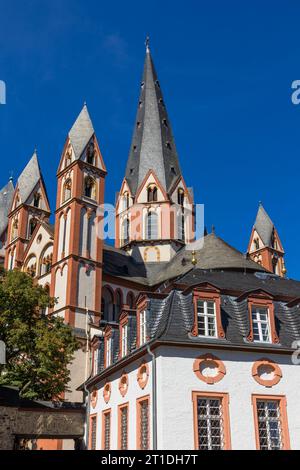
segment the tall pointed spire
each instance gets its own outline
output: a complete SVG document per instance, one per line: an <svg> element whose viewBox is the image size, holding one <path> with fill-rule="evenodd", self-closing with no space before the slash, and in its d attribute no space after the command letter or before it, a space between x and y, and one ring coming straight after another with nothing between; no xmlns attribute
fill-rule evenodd
<svg viewBox="0 0 300 470"><path fill-rule="evenodd" d="M35 149L31 158L21 174L18 179L17 185L20 197L21 197L21 202L25 203L40 179L42 181L42 177L38 161L37 151Z"/></svg>
<svg viewBox="0 0 300 470"><path fill-rule="evenodd" d="M69 133L69 137L74 150L75 159L79 159L81 156L86 146L93 135L95 131L88 111L86 103L84 105L80 113L72 127Z"/></svg>
<svg viewBox="0 0 300 470"><path fill-rule="evenodd" d="M261 202L260 202L256 218L254 225L254 227L258 234L261 238L265 246L272 247L272 238L274 234L274 231L275 227L273 222L265 210Z"/></svg>
<svg viewBox="0 0 300 470"><path fill-rule="evenodd" d="M164 102L161 90L149 48L149 38L146 39L146 55L138 107L135 125L125 176L130 187L132 194L135 195L140 184L141 184L149 170L153 170L164 190L168 193L174 183L181 174L178 157L170 123Z"/></svg>
<svg viewBox="0 0 300 470"><path fill-rule="evenodd" d="M14 190L13 182L10 178L9 181L0 191L0 237L1 237L8 224L8 216L12 202L13 198Z"/></svg>

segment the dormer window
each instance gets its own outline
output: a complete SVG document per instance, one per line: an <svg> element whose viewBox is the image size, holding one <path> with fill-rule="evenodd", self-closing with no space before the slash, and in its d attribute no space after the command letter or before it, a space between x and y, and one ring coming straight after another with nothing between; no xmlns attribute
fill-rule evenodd
<svg viewBox="0 0 300 470"><path fill-rule="evenodd" d="M265 342L270 343L270 326L269 313L268 308L255 306L253 305L251 309L252 322L253 332L253 342Z"/></svg>
<svg viewBox="0 0 300 470"><path fill-rule="evenodd" d="M106 367L110 367L112 363L112 340L111 336L108 336L106 339L106 347L105 360L106 358L105 365Z"/></svg>
<svg viewBox="0 0 300 470"><path fill-rule="evenodd" d="M194 335L199 337L216 338L224 338L225 334L222 326L221 317L221 301L220 294L216 289L215 291L209 290L205 291L197 290L194 291L194 304L195 316L193 332Z"/></svg>
<svg viewBox="0 0 300 470"><path fill-rule="evenodd" d="M121 326L121 358L124 358L128 353L128 324L126 323Z"/></svg>
<svg viewBox="0 0 300 470"><path fill-rule="evenodd" d="M98 347L96 347L93 351L93 367L92 365L93 376L97 375L99 371L98 372L99 355L100 352Z"/></svg>
<svg viewBox="0 0 300 470"><path fill-rule="evenodd" d="M140 311L139 316L139 336L140 342L139 340L140 346L141 346L147 342L147 311L148 310L144 309Z"/></svg>
<svg viewBox="0 0 300 470"><path fill-rule="evenodd" d="M262 292L252 296L248 296L248 303L250 322L250 331L247 338L250 341L262 343L278 343L279 339L277 335L275 324L275 320L273 299L266 293Z"/></svg>
<svg viewBox="0 0 300 470"><path fill-rule="evenodd" d="M198 299L197 302L198 331L197 332L198 336L202 336L217 337L216 311L215 300L210 300Z"/></svg>

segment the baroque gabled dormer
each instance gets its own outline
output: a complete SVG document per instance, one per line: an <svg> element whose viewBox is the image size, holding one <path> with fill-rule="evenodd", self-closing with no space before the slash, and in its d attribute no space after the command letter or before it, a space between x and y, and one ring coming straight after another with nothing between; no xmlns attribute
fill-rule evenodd
<svg viewBox="0 0 300 470"><path fill-rule="evenodd" d="M36 150L18 179L14 193L11 207L9 215L7 242L5 264L6 269L20 268L24 260L24 253L29 242L39 221L48 221L50 216L50 207L45 186L44 181L40 168Z"/></svg>
<svg viewBox="0 0 300 470"><path fill-rule="evenodd" d="M269 271L280 276L284 276L286 273L286 269L284 259L284 255L285 253L277 231L274 224L262 205L260 202L258 211L251 235L248 247L248 253L249 257Z"/></svg>
<svg viewBox="0 0 300 470"><path fill-rule="evenodd" d="M117 198L116 219L116 246L128 250L138 261L147 262L169 261L176 252L188 242L193 241L193 199L192 192L187 188L183 178L170 122L148 44L147 44L145 61L140 94L136 119L124 180Z"/></svg>

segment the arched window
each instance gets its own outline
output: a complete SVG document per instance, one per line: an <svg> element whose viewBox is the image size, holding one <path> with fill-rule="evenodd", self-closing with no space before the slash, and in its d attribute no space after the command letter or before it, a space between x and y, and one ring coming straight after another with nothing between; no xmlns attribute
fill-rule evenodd
<svg viewBox="0 0 300 470"><path fill-rule="evenodd" d="M158 215L154 212L149 212L147 216L146 229L146 238L149 240L154 240L158 239Z"/></svg>
<svg viewBox="0 0 300 470"><path fill-rule="evenodd" d="M117 321L118 321L121 311L123 303L122 297L122 293L118 290L116 292L116 297L115 312L115 316L114 320Z"/></svg>
<svg viewBox="0 0 300 470"><path fill-rule="evenodd" d="M183 210L180 210L178 214L178 239L182 241L186 240L185 239L185 219Z"/></svg>
<svg viewBox="0 0 300 470"><path fill-rule="evenodd" d="M129 197L129 193L127 192L125 192L123 196L123 210L127 210L129 208L129 204L130 200Z"/></svg>
<svg viewBox="0 0 300 470"><path fill-rule="evenodd" d="M88 176L85 178L84 185L84 196L89 198L91 199L95 199L96 197L96 185L95 181L92 177Z"/></svg>
<svg viewBox="0 0 300 470"><path fill-rule="evenodd" d="M18 237L18 218L15 218L12 223L12 240L13 240Z"/></svg>
<svg viewBox="0 0 300 470"><path fill-rule="evenodd" d="M129 241L129 233L130 223L128 218L127 218L123 221L122 226L122 240L123 244L127 244Z"/></svg>
<svg viewBox="0 0 300 470"><path fill-rule="evenodd" d="M31 237L37 225L37 220L34 218L32 218L29 223L29 237Z"/></svg>
<svg viewBox="0 0 300 470"><path fill-rule="evenodd" d="M258 250L260 246L259 239L260 238L255 238L254 241L255 249Z"/></svg>
<svg viewBox="0 0 300 470"><path fill-rule="evenodd" d="M148 187L147 192L147 201L150 202L157 202L157 187L154 185L152 185Z"/></svg>
<svg viewBox="0 0 300 470"><path fill-rule="evenodd" d="M101 301L102 307L102 319L109 322L113 321L114 313L114 302L113 293L108 287L104 287L102 290L102 297Z"/></svg>
<svg viewBox="0 0 300 470"><path fill-rule="evenodd" d="M63 203L71 198L72 190L72 183L71 179L69 179L64 183L63 196Z"/></svg>
<svg viewBox="0 0 300 470"><path fill-rule="evenodd" d="M91 141L87 148L86 154L87 162L88 163L92 165L94 165L95 160L94 155L95 154L94 143L92 142Z"/></svg>
<svg viewBox="0 0 300 470"><path fill-rule="evenodd" d="M38 208L40 204L40 199L41 197L39 193L35 193L34 196L34 207Z"/></svg>
<svg viewBox="0 0 300 470"><path fill-rule="evenodd" d="M179 187L177 195L178 200L178 204L182 206L184 205L184 191L181 187L180 189Z"/></svg>

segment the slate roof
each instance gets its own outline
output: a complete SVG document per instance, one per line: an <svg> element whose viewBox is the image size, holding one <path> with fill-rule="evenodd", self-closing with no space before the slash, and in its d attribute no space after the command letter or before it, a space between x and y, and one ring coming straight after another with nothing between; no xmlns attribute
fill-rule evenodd
<svg viewBox="0 0 300 470"><path fill-rule="evenodd" d="M1 237L3 233L6 229L8 224L8 216L12 202L13 198L14 190L14 186L11 180L0 190L0 235Z"/></svg>
<svg viewBox="0 0 300 470"><path fill-rule="evenodd" d="M81 156L86 146L95 132L93 126L86 104L85 103L82 109L74 124L69 132L69 136L75 155L75 159L79 159Z"/></svg>
<svg viewBox="0 0 300 470"><path fill-rule="evenodd" d="M174 139L166 108L149 48L147 48L136 120L127 165L125 177L129 185L132 194L135 195L138 188L142 182L149 170L153 169L161 184L167 193L181 174L179 162Z"/></svg>
<svg viewBox="0 0 300 470"><path fill-rule="evenodd" d="M22 203L25 203L39 181L42 177L38 161L36 150L32 156L25 168L21 174L18 179L17 185Z"/></svg>
<svg viewBox="0 0 300 470"><path fill-rule="evenodd" d="M105 245L104 252L104 273L116 276L148 286L154 286L169 280L179 277L191 270L194 266L191 264L192 254L191 250L183 248L172 258L170 262L162 263L137 263L132 257L122 250ZM262 267L251 260L246 258L243 254L229 245L223 240L214 234L209 234L202 239L203 245L199 242L196 251L197 267L206 270L214 270L219 269L227 270L231 269L251 271L265 271Z"/></svg>
<svg viewBox="0 0 300 470"><path fill-rule="evenodd" d="M265 246L272 247L272 242L271 244L274 228L275 228L273 223L269 216L262 205L260 203L259 207L255 222L254 227L261 238Z"/></svg>

